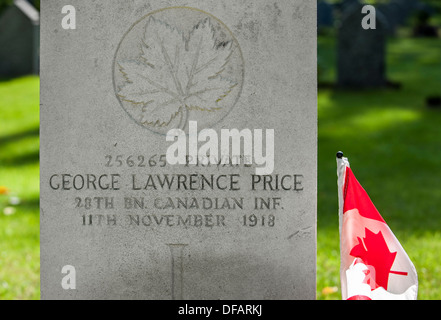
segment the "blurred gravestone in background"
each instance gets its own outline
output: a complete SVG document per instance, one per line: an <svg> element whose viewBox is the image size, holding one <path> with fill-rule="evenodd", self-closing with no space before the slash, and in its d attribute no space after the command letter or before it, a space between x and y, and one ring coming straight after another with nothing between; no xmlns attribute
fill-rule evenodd
<svg viewBox="0 0 441 320"><path fill-rule="evenodd" d="M414 27L413 36L426 36L437 37L438 35L436 27L432 26L429 21L431 16L435 13L435 9L430 4L416 0L391 0L391 1L379 4L376 7L384 16L387 22L387 35L395 37L397 34L397 28L402 27L410 26L413 20Z"/></svg>
<svg viewBox="0 0 441 320"><path fill-rule="evenodd" d="M360 0L342 0L340 6L342 11L344 11L351 7L352 6L358 4L360 4Z"/></svg>
<svg viewBox="0 0 441 320"><path fill-rule="evenodd" d="M401 26L405 24L408 18L410 13L409 6L404 3L402 2L404 1L394 0L396 1L392 1L388 4L395 17L397 24Z"/></svg>
<svg viewBox="0 0 441 320"><path fill-rule="evenodd" d="M392 0L392 1L378 5L377 8L384 16L387 22L387 34L390 36L396 36L396 32L398 27L407 25L411 16L419 4L419 0Z"/></svg>
<svg viewBox="0 0 441 320"><path fill-rule="evenodd" d="M327 2L323 0L319 0L317 6L317 24L319 29L323 27L332 27L334 22L333 13L333 6Z"/></svg>
<svg viewBox="0 0 441 320"><path fill-rule="evenodd" d="M364 30L361 25L361 21L365 15L361 13L362 4L356 3L348 7L344 8L341 23L338 32L337 64L338 70L338 86L343 87L365 88L372 87L381 87L387 85L386 74L385 56L386 46L386 22L380 12L376 11L376 29Z"/></svg>
<svg viewBox="0 0 441 320"><path fill-rule="evenodd" d="M396 14L394 10L390 5L385 3L378 6L377 8L384 16L387 23L386 28L387 35L392 37L396 36L397 29L398 27L398 23Z"/></svg>
<svg viewBox="0 0 441 320"><path fill-rule="evenodd" d="M38 74L39 70L39 12L28 2L24 0L14 0L13 5L4 10L0 16L0 77L13 77L28 74Z"/></svg>

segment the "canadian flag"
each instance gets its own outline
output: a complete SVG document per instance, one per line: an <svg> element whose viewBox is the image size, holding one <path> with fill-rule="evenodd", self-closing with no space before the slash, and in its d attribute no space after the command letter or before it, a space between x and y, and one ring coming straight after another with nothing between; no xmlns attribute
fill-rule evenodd
<svg viewBox="0 0 441 320"><path fill-rule="evenodd" d="M417 298L418 284L417 271L403 248L371 201L368 195L355 177L346 159L340 151L337 155L337 166L339 201L340 250L341 256L340 276L341 280L342 298L346 300L413 300Z"/></svg>

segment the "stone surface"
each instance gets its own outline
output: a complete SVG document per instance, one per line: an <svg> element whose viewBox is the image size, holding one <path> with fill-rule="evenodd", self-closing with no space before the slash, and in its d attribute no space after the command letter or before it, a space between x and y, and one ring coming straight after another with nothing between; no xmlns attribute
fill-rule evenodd
<svg viewBox="0 0 441 320"><path fill-rule="evenodd" d="M73 0L68 3L76 8L76 30L64 30L60 24L63 17L59 0L42 1L41 60L41 289L42 299L314 299L316 286L316 164L317 152L316 5L314 1L215 0L199 1L89 1ZM257 164L193 165L169 165L165 155L172 142L167 142L165 135L169 129L183 129L192 138L189 121L197 121L198 129L247 129L251 131L274 129L275 166L272 173L265 176L256 175ZM75 271L75 288L72 289L72 266Z"/></svg>
<svg viewBox="0 0 441 320"><path fill-rule="evenodd" d="M386 44L386 22L380 11L376 10L376 29L372 29L364 30L360 24L364 16L361 12L362 5L356 4L346 10L343 15L341 24L338 30L337 61L338 85L342 87L355 87L359 88L380 87L387 85L385 56Z"/></svg>

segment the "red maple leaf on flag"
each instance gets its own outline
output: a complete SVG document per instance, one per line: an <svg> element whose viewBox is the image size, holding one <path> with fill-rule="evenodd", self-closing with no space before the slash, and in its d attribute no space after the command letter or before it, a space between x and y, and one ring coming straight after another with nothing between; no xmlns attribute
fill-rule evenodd
<svg viewBox="0 0 441 320"><path fill-rule="evenodd" d="M365 236L363 240L357 236L358 244L353 247L350 252L351 256L359 258L363 260L364 264L372 266L375 270L375 286L371 285L374 288L382 287L387 291L389 274L392 273L403 275L407 275L406 272L391 271L392 266L398 252L391 252L389 249L381 231L376 234L365 227Z"/></svg>

